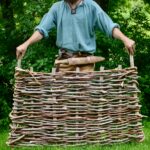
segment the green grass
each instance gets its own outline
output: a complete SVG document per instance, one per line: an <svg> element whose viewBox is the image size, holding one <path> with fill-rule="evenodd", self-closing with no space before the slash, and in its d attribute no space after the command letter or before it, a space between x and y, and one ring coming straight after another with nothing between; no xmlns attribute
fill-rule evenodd
<svg viewBox="0 0 150 150"><path fill-rule="evenodd" d="M117 144L109 146L92 145L80 146L68 147L70 146L66 147L49 147L51 146L47 147L23 147L15 148L11 148L6 145L6 142L8 138L8 131L4 131L0 133L0 150L13 150L11 149L16 150L149 150L150 148L150 121L146 121L148 122L144 122L144 126L145 140L141 143L131 143L121 144Z"/></svg>

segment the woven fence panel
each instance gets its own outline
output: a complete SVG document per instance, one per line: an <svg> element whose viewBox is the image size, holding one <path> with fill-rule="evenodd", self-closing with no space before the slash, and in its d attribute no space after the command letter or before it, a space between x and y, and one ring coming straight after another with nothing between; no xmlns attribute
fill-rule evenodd
<svg viewBox="0 0 150 150"><path fill-rule="evenodd" d="M137 87L137 72L136 68L126 68L128 69L105 70L88 73L77 72L55 73L39 73L20 69L16 69L15 78L15 86L13 98L14 102L12 111L10 117L12 122L10 126L11 130L8 142L9 146L16 146L53 145L57 144L62 145L76 145L94 143L98 143L102 145L108 144L128 142L129 141L139 141L143 140L144 136L142 129L141 119L142 117L139 112L140 108L138 96L139 91Z"/></svg>

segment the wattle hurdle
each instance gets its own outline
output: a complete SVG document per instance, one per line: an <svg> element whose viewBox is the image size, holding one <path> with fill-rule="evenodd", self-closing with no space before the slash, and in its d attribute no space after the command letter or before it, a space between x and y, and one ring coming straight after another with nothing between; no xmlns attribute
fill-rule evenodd
<svg viewBox="0 0 150 150"><path fill-rule="evenodd" d="M14 100L12 111L10 114L11 122L9 139L7 143L11 146L25 146L48 145L78 145L94 143L98 143L102 145L117 143L122 143L132 141L136 141L138 142L143 141L144 137L141 120L142 120L142 116L140 113L140 107L138 94L139 92L137 78L138 80L137 69L133 63L133 59L131 56L131 67L122 69L121 66L115 69L105 70L102 66L100 71L82 73L78 70L75 72L68 72L62 73L53 71L52 73L35 72L28 70L24 70L20 68L16 68L15 77L15 85L13 99Z"/></svg>

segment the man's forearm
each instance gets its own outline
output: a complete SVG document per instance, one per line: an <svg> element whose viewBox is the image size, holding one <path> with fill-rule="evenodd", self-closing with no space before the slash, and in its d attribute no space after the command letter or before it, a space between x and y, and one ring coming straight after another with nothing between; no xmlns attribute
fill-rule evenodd
<svg viewBox="0 0 150 150"><path fill-rule="evenodd" d="M127 36L126 36L121 32L119 28L115 28L114 27L113 32L112 34L115 39L118 39L124 42L126 39L127 41Z"/></svg>
<svg viewBox="0 0 150 150"><path fill-rule="evenodd" d="M135 46L135 41L133 41L133 40L129 38L120 31L120 29L116 28L114 28L112 32L114 32L112 34L114 38L121 40L124 44L126 49L128 50L129 54L133 54L132 55L134 54Z"/></svg>
<svg viewBox="0 0 150 150"><path fill-rule="evenodd" d="M29 39L22 44L16 48L16 55L18 59L23 57L28 47L29 46L34 43L38 42L39 41L43 38L43 36L39 31L35 31Z"/></svg>
<svg viewBox="0 0 150 150"><path fill-rule="evenodd" d="M38 42L39 41L43 38L43 36L38 30L36 31L32 34L32 35L24 44L28 45L27 46L28 48L28 46L33 44L34 43Z"/></svg>

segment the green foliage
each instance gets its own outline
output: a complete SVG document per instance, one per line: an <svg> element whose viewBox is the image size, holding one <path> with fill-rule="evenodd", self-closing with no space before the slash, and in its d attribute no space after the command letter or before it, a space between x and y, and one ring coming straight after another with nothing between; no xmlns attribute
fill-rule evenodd
<svg viewBox="0 0 150 150"><path fill-rule="evenodd" d="M150 113L150 108L149 110L150 106L150 100L149 102L150 93L150 77L147 75L142 76L139 80L140 85L140 89L142 93L141 94L141 98L142 110L141 108L142 114L147 115L149 115Z"/></svg>
<svg viewBox="0 0 150 150"><path fill-rule="evenodd" d="M13 13L15 24L16 25L15 29L8 33L6 32L5 25L6 20L3 17L1 7L0 8L0 21L1 19L0 28L0 128L4 128L8 127L9 119L8 114L10 113L12 106L13 87L14 83L14 75L15 67L17 63L16 60L15 51L16 47L27 39L33 33L34 29L34 28L40 21L44 13L46 13L54 1L44 0L39 0L35 1L29 0L15 0L13 1L12 2L11 7L13 7ZM50 72L51 69L53 65L55 57L56 52L57 54L57 49L54 43L56 38L55 35L55 31L54 31L50 33L50 38L46 40L42 40L41 42L34 45L29 48L27 53L25 57L22 62L22 67L28 69L32 66L37 71L43 71ZM9 23L9 20L6 21Z"/></svg>
<svg viewBox="0 0 150 150"><path fill-rule="evenodd" d="M38 43L30 47L27 52L26 55L22 61L22 68L27 69L29 69L31 66L36 71L51 72L51 68L55 65L54 64L55 57L58 52L57 48L53 47L49 47L51 46L49 44L46 48L46 44L43 40L43 43Z"/></svg>

